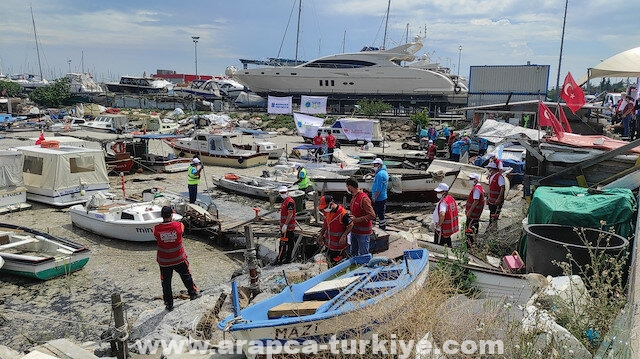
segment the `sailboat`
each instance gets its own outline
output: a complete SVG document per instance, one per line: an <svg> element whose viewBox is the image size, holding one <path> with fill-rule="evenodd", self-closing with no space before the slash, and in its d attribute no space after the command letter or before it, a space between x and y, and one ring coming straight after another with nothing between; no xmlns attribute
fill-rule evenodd
<svg viewBox="0 0 640 359"><path fill-rule="evenodd" d="M23 74L10 76L10 80L19 84L24 92L30 92L36 88L48 85L48 81L43 77L41 62L40 57L39 46L37 34L33 12L32 7L30 7L35 41L38 60L39 70L39 76L32 74Z"/></svg>

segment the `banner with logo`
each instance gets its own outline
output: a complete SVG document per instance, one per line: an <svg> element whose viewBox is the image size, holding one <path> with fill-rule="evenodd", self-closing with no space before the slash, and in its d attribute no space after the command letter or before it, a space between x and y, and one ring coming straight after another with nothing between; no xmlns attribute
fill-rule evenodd
<svg viewBox="0 0 640 359"><path fill-rule="evenodd" d="M268 114L288 114L292 113L292 96L286 97L282 97L268 96Z"/></svg>
<svg viewBox="0 0 640 359"><path fill-rule="evenodd" d="M365 140L369 143L372 139L373 135L373 121L364 119L363 120L347 119L341 119L340 122L344 133L349 141L360 140Z"/></svg>
<svg viewBox="0 0 640 359"><path fill-rule="evenodd" d="M312 138L316 135L318 128L324 124L324 119L312 116L302 114L298 113L294 113L294 119L298 133L303 137Z"/></svg>
<svg viewBox="0 0 640 359"><path fill-rule="evenodd" d="M301 98L300 108L300 112L304 113L313 114L326 114L327 102L327 97L314 96L310 96L302 95Z"/></svg>

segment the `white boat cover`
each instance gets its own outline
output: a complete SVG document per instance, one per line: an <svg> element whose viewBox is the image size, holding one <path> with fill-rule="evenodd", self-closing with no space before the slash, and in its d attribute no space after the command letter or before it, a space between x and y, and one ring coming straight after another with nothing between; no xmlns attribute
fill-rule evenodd
<svg viewBox="0 0 640 359"><path fill-rule="evenodd" d="M494 143L499 143L516 139L529 139L537 142L543 135L539 130L525 128L520 126L516 126L505 122L501 122L494 120L486 119L476 135Z"/></svg>
<svg viewBox="0 0 640 359"><path fill-rule="evenodd" d="M0 151L0 190L10 187L24 186L22 172L22 153L15 151L2 150L4 151Z"/></svg>
<svg viewBox="0 0 640 359"><path fill-rule="evenodd" d="M71 146L62 146L58 148L43 148L39 146L27 146L15 148L24 155L24 169L23 176L25 185L45 189L57 190L81 185L104 184L109 184L104 154L102 150L91 149Z"/></svg>

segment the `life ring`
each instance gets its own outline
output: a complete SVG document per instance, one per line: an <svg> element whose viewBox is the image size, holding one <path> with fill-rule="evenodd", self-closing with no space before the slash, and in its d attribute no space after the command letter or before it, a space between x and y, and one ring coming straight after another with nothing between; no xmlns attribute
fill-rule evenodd
<svg viewBox="0 0 640 359"><path fill-rule="evenodd" d="M112 145L112 149L116 154L125 152L125 144L122 142L116 142Z"/></svg>
<svg viewBox="0 0 640 359"><path fill-rule="evenodd" d="M239 176L235 174L231 173L226 173L224 177L228 180L232 180L235 181L239 179Z"/></svg>
<svg viewBox="0 0 640 359"><path fill-rule="evenodd" d="M461 88L457 83L454 87L454 92L455 94L459 94L460 93L462 89Z"/></svg>

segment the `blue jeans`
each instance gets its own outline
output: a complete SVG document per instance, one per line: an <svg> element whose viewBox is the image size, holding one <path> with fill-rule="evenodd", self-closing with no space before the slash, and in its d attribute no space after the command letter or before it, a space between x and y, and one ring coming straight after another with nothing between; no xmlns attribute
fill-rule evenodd
<svg viewBox="0 0 640 359"><path fill-rule="evenodd" d="M379 221L379 228L385 230L386 228L385 209L386 211L386 198L385 200L377 201L373 202L373 208L377 218Z"/></svg>
<svg viewBox="0 0 640 359"><path fill-rule="evenodd" d="M631 115L629 115L622 118L622 123L624 131L623 134L624 137L629 137L630 133L630 129Z"/></svg>
<svg viewBox="0 0 640 359"><path fill-rule="evenodd" d="M351 248L350 246L351 255L354 256L364 255L369 253L369 248L370 234L359 234L351 233Z"/></svg>
<svg viewBox="0 0 640 359"><path fill-rule="evenodd" d="M197 191L198 185L196 184L194 185L188 185L189 197L189 202L191 203L195 203L197 198Z"/></svg>

